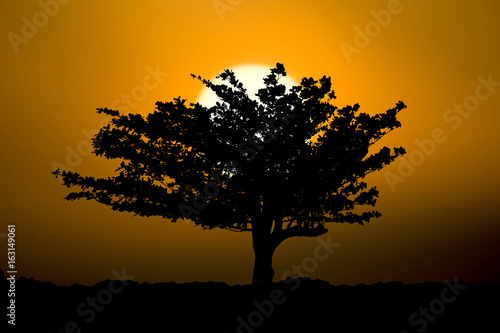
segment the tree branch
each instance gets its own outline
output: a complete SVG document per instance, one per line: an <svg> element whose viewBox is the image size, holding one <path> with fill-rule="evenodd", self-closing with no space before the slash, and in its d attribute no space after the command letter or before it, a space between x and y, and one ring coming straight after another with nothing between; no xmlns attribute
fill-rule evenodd
<svg viewBox="0 0 500 333"><path fill-rule="evenodd" d="M328 232L328 229L325 228L323 224L319 223L316 227L310 228L306 228L298 225L291 227L287 227L287 228L276 233L273 233L273 237L278 245L286 239L292 237L315 237L319 236Z"/></svg>

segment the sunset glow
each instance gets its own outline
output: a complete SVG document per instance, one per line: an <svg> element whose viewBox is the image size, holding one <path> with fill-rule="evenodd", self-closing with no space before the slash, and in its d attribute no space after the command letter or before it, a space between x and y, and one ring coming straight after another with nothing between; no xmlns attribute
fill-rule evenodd
<svg viewBox="0 0 500 333"><path fill-rule="evenodd" d="M111 270L124 268L140 282L222 281L231 284L250 284L254 257L250 232L233 232L219 229L205 230L186 220L173 223L159 217L139 217L87 200L67 201L63 199L69 192L51 173L57 168L76 171L83 175L106 177L112 174L121 162L91 155L91 139L110 119L95 112L98 107L145 115L154 111L156 101L168 102L179 96L191 103L210 105L216 102L200 81L192 79L191 74L211 80L225 69L234 69L253 94L266 72L278 62L283 63L289 75L282 79L287 86L299 84L303 77L331 77L337 99L332 102L339 107L360 103L360 111L373 115L394 107L401 100L409 107L398 116L403 126L386 135L374 148L403 146L408 153L384 169L367 176L365 180L381 192L376 207L383 216L364 226L335 223L326 224L329 232L321 237L341 245L309 275L336 285L396 281L411 283L458 278L471 283L500 283L500 204L498 192L500 161L497 144L500 140L500 48L498 44L500 2L491 0L469 1L266 1L221 1L228 6L218 8L213 0L149 0L138 2L88 0L62 3L52 16L36 1L3 2L1 12L2 124L1 234L7 234L7 225L16 225L19 275L63 285L90 284L113 277ZM283 243L274 254L275 281L314 254L319 238L297 237ZM6 253L6 238L0 238L0 248ZM6 260L0 266L6 272Z"/></svg>

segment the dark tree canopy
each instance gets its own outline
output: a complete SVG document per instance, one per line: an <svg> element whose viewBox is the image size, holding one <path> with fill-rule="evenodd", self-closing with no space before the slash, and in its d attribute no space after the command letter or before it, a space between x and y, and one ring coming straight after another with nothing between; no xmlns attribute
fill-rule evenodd
<svg viewBox="0 0 500 333"><path fill-rule="evenodd" d="M118 111L102 108L97 111L112 116L112 120L93 140L94 154L122 161L115 175L106 179L83 176L73 171L55 171L56 176L62 176L63 184L77 189L65 198L71 200L82 198L91 199L110 206L115 210L133 212L142 216L159 216L173 220L188 218L205 228L222 228L237 231L252 231L254 238L254 248L266 242L273 251L284 239L294 236L317 236L326 232L325 223L332 222L365 223L381 215L378 211L370 210L359 213L352 212L356 206L375 205L378 192L375 187L370 187L362 180L367 174L381 169L406 152L402 147L392 149L385 147L370 155L369 148L386 134L401 125L395 116L407 106L400 101L391 109L373 116L359 112L359 104L338 108L331 102L336 98L329 77L324 76L320 79L303 78L300 84L288 90L278 80L286 74L284 66L278 63L264 79L265 87L259 91L256 98L247 95L246 89L229 69L217 76L224 81L221 85L192 75L217 94L221 101L211 108L196 103L187 105L185 100L179 97L170 102L157 102L155 111L145 117L139 114L122 114Z"/></svg>

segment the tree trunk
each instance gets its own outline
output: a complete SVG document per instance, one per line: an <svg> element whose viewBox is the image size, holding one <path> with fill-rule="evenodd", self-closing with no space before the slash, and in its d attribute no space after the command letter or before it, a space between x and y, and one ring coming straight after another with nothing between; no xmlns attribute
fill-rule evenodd
<svg viewBox="0 0 500 333"><path fill-rule="evenodd" d="M272 259L276 246L272 241L271 235L269 231L264 228L253 228L252 232L253 242L253 247L255 255L255 259L252 283L261 282L272 282L274 274L274 270L272 266Z"/></svg>
<svg viewBox="0 0 500 333"><path fill-rule="evenodd" d="M272 266L272 260L274 249L272 248L260 248L257 250L254 246L255 258L253 276L252 283L263 282L273 282L274 270Z"/></svg>

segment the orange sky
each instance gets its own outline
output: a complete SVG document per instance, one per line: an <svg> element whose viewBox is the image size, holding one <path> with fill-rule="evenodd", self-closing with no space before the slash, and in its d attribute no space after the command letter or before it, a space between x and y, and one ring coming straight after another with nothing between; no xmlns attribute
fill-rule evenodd
<svg viewBox="0 0 500 333"><path fill-rule="evenodd" d="M232 284L250 283L253 264L251 234L217 230L206 231L185 223L171 223L160 218L143 218L117 212L95 202L62 200L69 193L51 174L54 166L64 165L84 175L108 176L117 164L88 155L85 133L96 131L104 117L95 113L97 107L115 107L123 111L145 114L154 110L155 101L168 101L179 95L194 103L203 86L189 76L192 72L210 78L224 69L245 64L262 64L270 67L281 61L292 78L331 76L339 105L359 103L363 112L384 112L400 99L409 106L400 116L403 127L387 136L382 143L389 146L403 145L409 153L404 158L419 165L404 171L399 159L386 169L368 177L369 184L378 186L380 197L377 207L384 216L365 226L330 224L328 236L341 246L309 275L338 285L398 280L409 283L431 280L440 281L457 277L472 283L500 281L500 204L498 193L500 160L498 153L500 88L500 55L499 1L368 1L177 0L115 1L29 1L0 3L2 112L1 233L7 233L7 224L17 225L17 262L20 275L65 285L76 283L88 284L113 277L111 270L124 268L139 281L222 281ZM313 254L318 243L316 239L296 238L281 244L274 257L275 279ZM442 140L429 155L424 155L415 140L429 142L437 128ZM467 108L459 115L452 107L465 103ZM481 77L494 83L480 87ZM2 253L6 251L5 238L0 238ZM1 261L0 268L6 270L6 260Z"/></svg>

